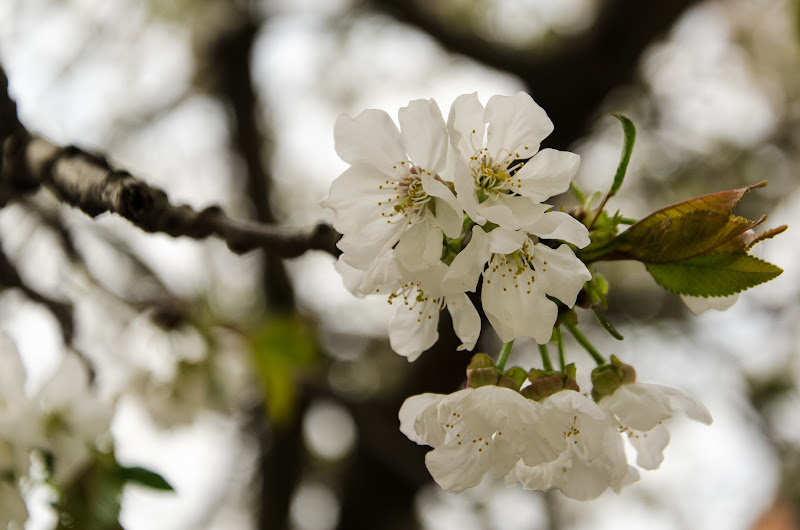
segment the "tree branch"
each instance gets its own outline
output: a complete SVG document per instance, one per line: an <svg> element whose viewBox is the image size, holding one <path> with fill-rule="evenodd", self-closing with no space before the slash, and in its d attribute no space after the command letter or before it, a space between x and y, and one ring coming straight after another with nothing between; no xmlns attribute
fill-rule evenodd
<svg viewBox="0 0 800 530"><path fill-rule="evenodd" d="M104 159L73 147L59 147L42 138L34 137L28 142L24 152L24 166L31 177L54 193L60 200L78 208L93 217L106 212L118 214L146 232L162 232L175 237L182 236L200 239L215 235L224 240L233 252L241 254L260 247L273 255L285 258L298 256L309 250L321 250L336 256L341 252L335 246L339 236L331 226L321 223L311 230L299 229L232 219L217 206L211 206L199 212L186 205L174 206L162 189L148 185L125 171L112 169Z"/></svg>

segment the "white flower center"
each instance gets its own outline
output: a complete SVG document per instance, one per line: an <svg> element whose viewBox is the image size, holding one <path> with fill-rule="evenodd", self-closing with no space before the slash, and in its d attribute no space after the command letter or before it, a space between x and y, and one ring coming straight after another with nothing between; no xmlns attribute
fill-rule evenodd
<svg viewBox="0 0 800 530"><path fill-rule="evenodd" d="M394 299L403 298L403 302L409 311L417 311L418 315L417 322L421 322L425 319L430 320L433 318L433 314L437 311L441 312L445 306L445 297L432 298L423 291L419 282L407 282L396 289L388 296L388 303L393 305Z"/></svg>
<svg viewBox="0 0 800 530"><path fill-rule="evenodd" d="M533 285L535 281L535 275L533 255L533 243L529 238L520 249L510 254L493 254L489 261L489 266L485 274L487 283L491 285L492 281L499 282L504 292L512 288L526 294L531 294Z"/></svg>
<svg viewBox="0 0 800 530"><path fill-rule="evenodd" d="M456 442L457 446L466 445L479 453L490 450L491 443L495 438L504 436L502 431L497 431L488 436L483 436L472 432L466 429L463 424L462 415L460 410L451 413L449 418L444 426L446 430L446 443Z"/></svg>
<svg viewBox="0 0 800 530"><path fill-rule="evenodd" d="M431 172L409 163L408 171L396 180L386 179L384 183L379 185L379 189L389 194L386 199L378 202L378 206L383 207L384 211L381 212L381 216L387 218L387 223L395 222L406 219L410 225L424 216L431 197L424 190L420 176L424 174L431 175ZM403 161L399 165L405 166L407 162Z"/></svg>
<svg viewBox="0 0 800 530"><path fill-rule="evenodd" d="M470 159L470 168L474 181L474 185L481 203L487 198L489 193L500 194L510 194L515 193L515 188L522 189L522 180L515 176L516 171L523 166L523 162L511 169L511 165L515 160L509 156L503 162L495 161L488 153L488 148L483 148Z"/></svg>

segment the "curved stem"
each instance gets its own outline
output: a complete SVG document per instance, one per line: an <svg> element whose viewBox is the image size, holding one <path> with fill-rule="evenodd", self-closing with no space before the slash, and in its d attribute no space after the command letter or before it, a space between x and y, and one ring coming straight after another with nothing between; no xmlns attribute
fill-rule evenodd
<svg viewBox="0 0 800 530"><path fill-rule="evenodd" d="M496 366L499 371L504 371L506 363L508 359L509 355L514 343L514 340L504 344L500 352Z"/></svg>
<svg viewBox="0 0 800 530"><path fill-rule="evenodd" d="M543 366L543 370L548 371L553 371L553 367L546 344L538 345L539 350L542 360Z"/></svg>
<svg viewBox="0 0 800 530"><path fill-rule="evenodd" d="M566 323L564 324L573 336L578 342L592 357L598 365L602 365L606 363L605 359L584 335L579 331L575 325Z"/></svg>
<svg viewBox="0 0 800 530"><path fill-rule="evenodd" d="M564 372L566 366L564 348L563 340L563 336L561 331L560 326L556 326L554 330L554 334L556 341L558 350L560 371Z"/></svg>

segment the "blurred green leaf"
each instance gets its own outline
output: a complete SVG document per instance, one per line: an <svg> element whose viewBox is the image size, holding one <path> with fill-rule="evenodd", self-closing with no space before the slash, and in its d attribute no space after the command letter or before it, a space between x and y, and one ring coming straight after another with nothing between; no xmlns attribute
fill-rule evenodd
<svg viewBox="0 0 800 530"><path fill-rule="evenodd" d="M254 366L263 384L264 397L270 418L276 424L284 424L292 418L296 398L295 379L299 371L313 366L317 359L317 347L314 330L307 322L298 316L291 315L271 316L250 334L250 345Z"/></svg>
<svg viewBox="0 0 800 530"><path fill-rule="evenodd" d="M646 264L647 269L659 285L674 293L683 295L707 297L729 296L768 281L783 273L781 268L742 252L726 252L709 254L689 259L679 263L657 264Z"/></svg>
<svg viewBox="0 0 800 530"><path fill-rule="evenodd" d="M174 488L159 474L153 471L137 466L132 467L119 467L119 475L123 482L133 482L149 488L165 491L174 491Z"/></svg>

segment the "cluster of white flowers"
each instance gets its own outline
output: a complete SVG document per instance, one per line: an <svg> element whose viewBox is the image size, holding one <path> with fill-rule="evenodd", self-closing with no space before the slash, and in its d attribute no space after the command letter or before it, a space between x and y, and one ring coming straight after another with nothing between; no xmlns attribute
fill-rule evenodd
<svg viewBox="0 0 800 530"><path fill-rule="evenodd" d="M401 430L411 441L435 448L426 455L426 465L432 476L443 489L455 494L478 485L487 473L503 478L509 486L520 482L524 488L540 490L558 489L571 498L582 500L595 498L609 488L617 492L623 487L639 479L638 471L627 463L622 439L626 437L638 454L637 465L645 469L657 469L661 463L669 436L663 422L681 409L692 419L708 424L712 421L710 414L701 404L676 389L658 385L631 382L622 384L612 393L596 401L574 390L564 389L535 401L512 389L491 385L465 389L450 395L424 394L407 398L399 413Z"/></svg>
<svg viewBox="0 0 800 530"><path fill-rule="evenodd" d="M558 313L553 297L571 308L584 283L592 276L567 243L582 247L590 244L587 227L566 213L554 211L542 201L567 190L580 162L576 154L549 149L538 150L541 142L554 128L546 113L525 92L513 96L493 96L484 108L476 94L461 95L453 103L446 123L434 100L415 100L399 110L399 130L386 112L368 109L354 118L340 116L335 125L335 145L338 155L351 166L334 181L322 205L335 210L334 227L344 235L338 245L343 253L336 265L348 289L357 296L380 293L389 295L389 303L397 306L388 334L394 350L412 361L437 341L438 312L447 307L453 319L454 329L462 343L461 349L473 349L480 332L480 317L466 293L475 290L482 275L482 307L494 329L505 343L528 335L540 343L548 342Z"/></svg>
<svg viewBox="0 0 800 530"><path fill-rule="evenodd" d="M112 415L112 408L98 400L89 390L89 379L86 366L75 354L67 354L48 381L31 396L25 389L26 373L17 349L7 336L0 335L0 528L6 528L12 521L21 526L27 520L28 514L19 484L28 481L32 454L47 455L47 461L53 465L47 480L55 485L67 485L89 461L91 448L95 446L99 437L108 431Z"/></svg>

